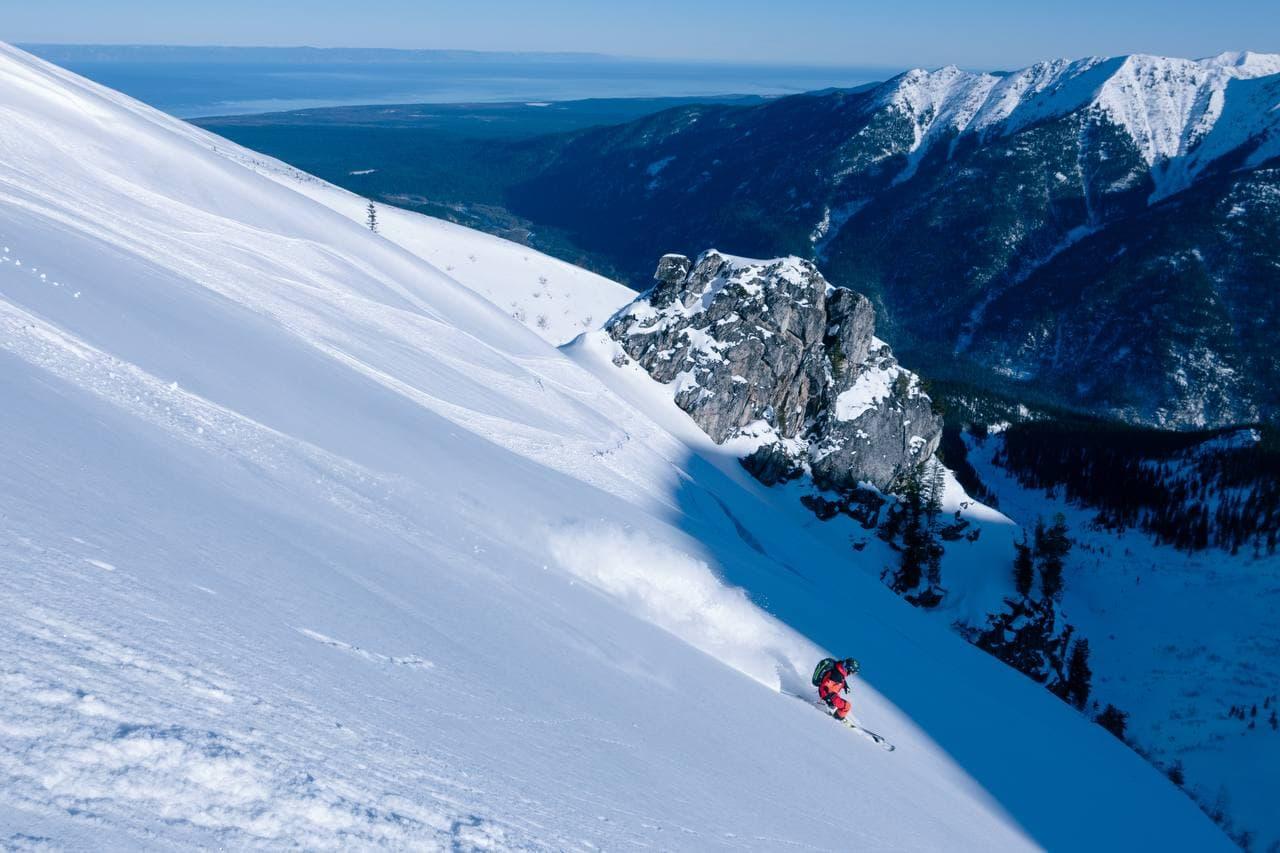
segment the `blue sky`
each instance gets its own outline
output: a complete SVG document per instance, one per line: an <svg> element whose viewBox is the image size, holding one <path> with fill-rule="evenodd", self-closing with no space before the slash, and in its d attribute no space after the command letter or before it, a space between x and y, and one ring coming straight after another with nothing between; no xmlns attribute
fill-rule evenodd
<svg viewBox="0 0 1280 853"><path fill-rule="evenodd" d="M954 63L974 68L1006 68L1050 57L1143 52L1196 57L1231 49L1280 51L1280 6L1272 0L1083 0L1047 3L1040 0L917 0L904 4L817 0L614 0L605 3L591 0L475 0L447 2L436 0L105 0L6 0L0 23L0 39L13 42L58 42L270 45L592 51L637 56L905 66Z"/></svg>

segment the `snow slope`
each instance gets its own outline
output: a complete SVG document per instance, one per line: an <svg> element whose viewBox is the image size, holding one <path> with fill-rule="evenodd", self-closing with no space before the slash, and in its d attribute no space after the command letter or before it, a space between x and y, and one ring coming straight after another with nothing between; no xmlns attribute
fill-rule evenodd
<svg viewBox="0 0 1280 853"><path fill-rule="evenodd" d="M526 246L442 220L391 206L377 206L378 233L428 262L468 288L480 294L554 346L566 343L585 331L597 327L637 295L630 288L589 271L541 253ZM331 184L317 179L279 161L242 149L232 155L248 166L358 222L367 222L367 200Z"/></svg>
<svg viewBox="0 0 1280 853"><path fill-rule="evenodd" d="M1216 829L1151 768L1071 710L910 610L778 509L735 468L637 409L626 381L606 384L417 254L308 196L320 190L246 167L241 150L9 47L0 48L0 675L0 835L6 846L87 849L277 846L499 849L924 848L973 849L1154 845L1207 851L1226 844ZM899 745L882 753L777 690L800 689L824 649L858 653L868 677L855 693L856 713ZM510 260L499 251L491 282Z"/></svg>
<svg viewBox="0 0 1280 853"><path fill-rule="evenodd" d="M598 326L636 295L631 289L589 271L512 242L439 219L390 206L377 205L377 233L424 260L493 303L552 344L566 343L587 329ZM193 143L286 186L363 225L367 222L368 200L276 160L184 123L168 129L186 137Z"/></svg>

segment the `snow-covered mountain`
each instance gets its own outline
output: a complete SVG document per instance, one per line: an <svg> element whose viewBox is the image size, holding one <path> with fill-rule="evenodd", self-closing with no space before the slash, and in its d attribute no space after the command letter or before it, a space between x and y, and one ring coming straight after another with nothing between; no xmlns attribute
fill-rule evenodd
<svg viewBox="0 0 1280 853"><path fill-rule="evenodd" d="M654 256L673 251L689 254L713 245L735 254L764 258L792 254L817 260L830 282L868 295L898 354L926 377L977 384L1018 397L1158 426L1199 427L1274 420L1280 412L1280 361L1268 330L1280 323L1280 219L1280 55L1240 53L1199 60L1131 56L1046 62L1007 74L914 70L870 89L816 93L749 107L691 106L547 143L546 168L510 191L512 211L538 227L553 228L639 283L648 279Z"/></svg>
<svg viewBox="0 0 1280 853"><path fill-rule="evenodd" d="M1085 109L1124 132L1157 182L1152 198L1159 199L1186 188L1200 171L1253 138L1259 142L1244 161L1253 166L1280 153L1280 117L1271 110L1241 110L1224 116L1228 86L1280 74L1280 55L1238 52L1197 60L1138 55L1115 58L1092 57L1081 60L1043 62L1009 74L968 73L952 66L934 71L916 69L896 78L880 93L878 102L910 120L914 137L908 148L914 163L939 139L954 145L964 135L1008 135L1036 124ZM1280 102L1275 97L1280 81L1270 81L1270 107ZM1171 160L1196 155L1178 170L1168 167Z"/></svg>
<svg viewBox="0 0 1280 853"><path fill-rule="evenodd" d="M355 199L8 47L0 47L0 705L0 825L6 846L87 849L278 846L491 849L874 847L973 849L1095 847L1226 848L1225 838L1173 786L1104 731L902 603L810 529L811 519L755 484L664 400L578 343L575 362L512 319L508 293L476 293L505 280L515 257L552 281L565 270L543 257L408 215L372 234ZM876 749L780 691L805 689L812 662L826 650L863 658L854 711L898 745L893 754ZM452 276L426 260L433 243L456 240L476 271ZM992 512L983 547L1009 547L1013 527ZM565 277L565 289L595 287L588 277Z"/></svg>

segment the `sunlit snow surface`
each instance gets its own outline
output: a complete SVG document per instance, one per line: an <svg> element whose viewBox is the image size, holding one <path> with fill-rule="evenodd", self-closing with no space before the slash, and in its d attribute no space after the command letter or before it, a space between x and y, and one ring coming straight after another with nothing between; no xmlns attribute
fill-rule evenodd
<svg viewBox="0 0 1280 853"><path fill-rule="evenodd" d="M381 236L364 229L359 200L12 50L0 47L0 730L0 837L6 846L90 849L279 846L492 849L936 848L1223 847L1218 831L1150 767L1056 700L903 605L867 573L848 570L857 555L746 478L733 460L700 442L667 402L582 342L570 359L511 318L499 285L524 263L604 311L621 295L528 250L424 219L387 215ZM823 650L859 654L866 676L854 692L856 714L899 746L892 755L874 748L777 689L801 689ZM475 277L430 265L433 244L448 258L475 256Z"/></svg>

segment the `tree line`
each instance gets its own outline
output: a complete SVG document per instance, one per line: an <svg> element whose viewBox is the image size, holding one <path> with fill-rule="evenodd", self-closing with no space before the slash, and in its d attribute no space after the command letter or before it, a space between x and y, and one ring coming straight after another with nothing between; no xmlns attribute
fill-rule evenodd
<svg viewBox="0 0 1280 853"><path fill-rule="evenodd" d="M1095 523L1108 530L1141 529L1161 543L1192 552L1216 547L1234 555L1243 552L1258 556L1275 553L1280 540L1280 442L1265 429L1251 432L1174 433L1115 425L1030 421L1009 427L994 461L1011 472L1024 487L1061 493L1070 502L1096 509Z"/></svg>

